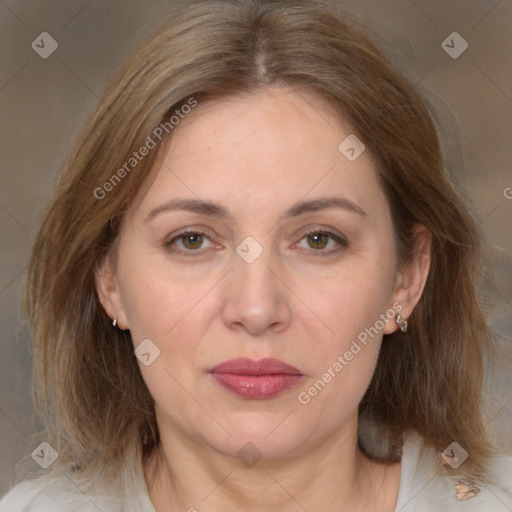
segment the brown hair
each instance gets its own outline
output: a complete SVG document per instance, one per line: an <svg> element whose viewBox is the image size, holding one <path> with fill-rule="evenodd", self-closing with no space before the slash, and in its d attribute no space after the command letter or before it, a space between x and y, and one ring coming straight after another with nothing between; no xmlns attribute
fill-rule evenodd
<svg viewBox="0 0 512 512"><path fill-rule="evenodd" d="M359 409L378 422L396 439L409 428L417 431L440 451L456 440L471 456L459 469L478 477L485 474L485 463L491 452L484 431L479 406L483 369L483 350L490 338L477 295L480 266L479 241L474 222L446 176L438 132L421 94L381 53L362 29L348 14L327 2L302 0L234 2L217 0L199 0L184 8L133 56L109 85L96 110L87 123L60 176L38 232L24 288L24 311L30 322L34 357L34 390L36 407L48 430L49 441L59 453L59 464L76 464L84 475L113 476L131 457L156 453L159 441L152 400L139 372L129 331L114 330L96 295L94 269L110 254L119 235L123 215L147 183L163 145L129 167L125 165L175 110L196 101L254 91L272 85L292 87L326 100L366 146L377 165L378 175L391 207L400 264L412 260L416 246L412 227L419 222L432 232L431 269L422 297L409 320L409 332L385 335L375 374Z"/></svg>

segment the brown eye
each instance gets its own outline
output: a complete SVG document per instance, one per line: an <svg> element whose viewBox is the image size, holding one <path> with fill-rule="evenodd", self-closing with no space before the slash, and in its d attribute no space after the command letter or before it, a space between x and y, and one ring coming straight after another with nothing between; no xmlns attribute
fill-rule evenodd
<svg viewBox="0 0 512 512"><path fill-rule="evenodd" d="M204 240L204 236L199 233L187 233L189 234L181 235L180 239L183 245L186 249L190 249L192 250L201 248Z"/></svg>
<svg viewBox="0 0 512 512"><path fill-rule="evenodd" d="M308 250L310 254L314 254L318 256L324 256L331 255L348 247L348 241L342 236L329 231L318 230L318 229L304 233L303 236L295 246Z"/></svg>
<svg viewBox="0 0 512 512"><path fill-rule="evenodd" d="M324 233L314 233L307 235L308 246L314 249L321 249L325 248L328 244L330 236Z"/></svg>
<svg viewBox="0 0 512 512"><path fill-rule="evenodd" d="M184 231L177 234L171 239L163 244L166 249L172 252L191 255L193 253L202 254L207 249L211 248L213 244L212 243L207 235L201 232L191 231Z"/></svg>

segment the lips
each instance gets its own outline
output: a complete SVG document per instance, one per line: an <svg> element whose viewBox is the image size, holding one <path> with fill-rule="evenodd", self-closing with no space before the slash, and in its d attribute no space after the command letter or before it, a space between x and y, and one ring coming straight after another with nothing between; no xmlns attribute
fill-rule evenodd
<svg viewBox="0 0 512 512"><path fill-rule="evenodd" d="M209 372L216 381L227 390L243 398L259 400L272 398L295 385L303 378L303 374L296 368L280 360L271 358L256 360L245 358L237 358L222 363L212 368Z"/></svg>

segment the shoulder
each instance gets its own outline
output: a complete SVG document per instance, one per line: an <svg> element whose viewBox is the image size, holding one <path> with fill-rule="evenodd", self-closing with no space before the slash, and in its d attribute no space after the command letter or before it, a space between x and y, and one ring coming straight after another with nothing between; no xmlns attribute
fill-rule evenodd
<svg viewBox="0 0 512 512"><path fill-rule="evenodd" d="M115 484L106 485L97 477L94 482L86 484L79 480L72 471L57 469L33 478L25 479L12 488L0 501L0 512L127 512L155 512L148 493L141 461L133 460L131 464L126 464L118 476Z"/></svg>
<svg viewBox="0 0 512 512"><path fill-rule="evenodd" d="M495 512L510 512L512 508L512 457L504 454L497 455L492 459L488 474L488 482L474 484L466 482L447 474L435 450L426 446L422 438L416 434L410 434L406 439L403 449L400 489L396 509L402 512L441 512L445 511L486 512L491 510Z"/></svg>
<svg viewBox="0 0 512 512"><path fill-rule="evenodd" d="M122 497L100 492L91 492L81 489L79 485L74 482L72 478L60 472L54 472L21 481L6 494L0 502L0 512L58 512L62 511L71 512L85 512L102 510L104 512L122 512Z"/></svg>

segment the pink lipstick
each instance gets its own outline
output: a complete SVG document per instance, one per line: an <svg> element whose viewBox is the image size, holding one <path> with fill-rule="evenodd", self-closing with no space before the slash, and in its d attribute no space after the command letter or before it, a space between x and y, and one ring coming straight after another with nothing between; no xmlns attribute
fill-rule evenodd
<svg viewBox="0 0 512 512"><path fill-rule="evenodd" d="M209 371L219 384L236 395L246 399L260 400L272 398L295 385L302 379L303 375L298 369L277 359L271 358L262 359L258 361L246 358L237 358L220 363Z"/></svg>

